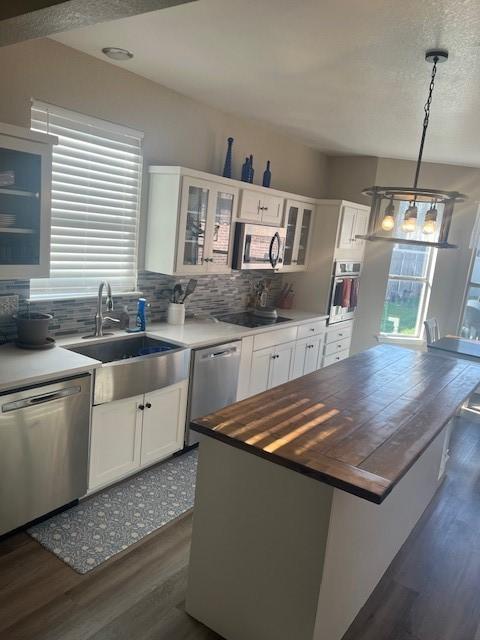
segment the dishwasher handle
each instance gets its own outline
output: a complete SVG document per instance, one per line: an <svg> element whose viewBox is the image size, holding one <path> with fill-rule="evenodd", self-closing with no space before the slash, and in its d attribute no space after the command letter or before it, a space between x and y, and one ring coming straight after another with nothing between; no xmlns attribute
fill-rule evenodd
<svg viewBox="0 0 480 640"><path fill-rule="evenodd" d="M45 394L22 399L2 405L2 413L5 413L46 403L73 395L81 392L81 386L72 386L74 387L69 387Z"/></svg>
<svg viewBox="0 0 480 640"><path fill-rule="evenodd" d="M203 359L212 359L227 356L233 354L238 350L237 347L234 347L227 349L203 355Z"/></svg>

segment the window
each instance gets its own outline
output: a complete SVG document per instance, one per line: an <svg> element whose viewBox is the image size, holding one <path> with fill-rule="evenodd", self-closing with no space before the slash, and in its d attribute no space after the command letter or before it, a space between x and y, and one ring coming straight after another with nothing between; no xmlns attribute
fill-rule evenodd
<svg viewBox="0 0 480 640"><path fill-rule="evenodd" d="M101 279L108 279L117 294L136 290L138 226L142 163L143 133L104 121L35 101L31 108L31 129L58 136L59 142L53 149L52 185L51 269L49 278L30 280L30 295L33 299L74 297L96 294Z"/></svg>
<svg viewBox="0 0 480 640"><path fill-rule="evenodd" d="M431 282L436 256L436 250L425 246L416 246L405 244L395 244L392 255L384 307L381 324L381 333L389 336L420 337L428 303Z"/></svg>
<svg viewBox="0 0 480 640"><path fill-rule="evenodd" d="M465 303L463 310L463 314L460 331L461 336L467 338L480 340L480 250L476 249L473 256L471 269L467 286Z"/></svg>

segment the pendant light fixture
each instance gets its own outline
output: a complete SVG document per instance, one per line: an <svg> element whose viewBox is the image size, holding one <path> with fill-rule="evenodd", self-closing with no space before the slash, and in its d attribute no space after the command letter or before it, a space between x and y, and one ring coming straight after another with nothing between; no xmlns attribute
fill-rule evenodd
<svg viewBox="0 0 480 640"><path fill-rule="evenodd" d="M371 211L368 234L359 238L374 241L382 240L398 243L447 248L452 248L456 246L448 243L448 236L455 203L464 201L467 197L455 191L419 188L418 184L426 135L429 123L430 112L438 64L448 60L448 51L436 49L426 51L425 60L433 65L427 100L424 109L424 117L419 150L414 179L412 187L386 187L374 186L364 190L363 194L372 197Z"/></svg>

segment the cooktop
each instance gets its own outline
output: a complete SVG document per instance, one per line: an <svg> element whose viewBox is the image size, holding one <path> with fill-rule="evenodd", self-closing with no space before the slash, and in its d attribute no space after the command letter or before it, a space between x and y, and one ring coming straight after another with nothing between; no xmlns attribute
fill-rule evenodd
<svg viewBox="0 0 480 640"><path fill-rule="evenodd" d="M290 321L292 319L279 316L275 318L267 318L256 315L252 312L237 312L239 313L234 313L217 316L217 319L223 322L243 326L249 328L253 328L278 324L284 322Z"/></svg>

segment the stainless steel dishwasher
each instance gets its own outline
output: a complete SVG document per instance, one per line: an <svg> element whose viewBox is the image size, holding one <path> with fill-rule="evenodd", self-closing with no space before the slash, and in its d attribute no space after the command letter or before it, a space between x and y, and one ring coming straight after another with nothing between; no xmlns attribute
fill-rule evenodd
<svg viewBox="0 0 480 640"><path fill-rule="evenodd" d="M192 419L206 415L235 402L236 400L241 350L241 341L235 341L194 351L193 355L185 440L186 444L189 446L198 442L198 434L190 430L189 426Z"/></svg>
<svg viewBox="0 0 480 640"><path fill-rule="evenodd" d="M78 377L8 393L0 396L0 535L10 531L65 505L84 495L87 490L88 452L90 409L91 375L83 375Z"/></svg>

